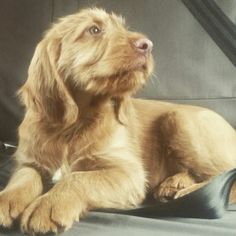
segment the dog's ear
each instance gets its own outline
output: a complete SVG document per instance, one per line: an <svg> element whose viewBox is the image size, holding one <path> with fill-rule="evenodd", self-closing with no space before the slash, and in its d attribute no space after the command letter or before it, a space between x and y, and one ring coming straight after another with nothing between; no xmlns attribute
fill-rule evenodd
<svg viewBox="0 0 236 236"><path fill-rule="evenodd" d="M53 38L55 39L45 37L38 45L36 49L28 71L28 78L26 82L19 91L19 95L22 101L27 108L27 109L31 109L38 113L45 118L53 122L57 121L61 122L72 123L77 119L78 112L78 108L71 95L59 71L57 62L60 56L61 46L61 40L58 38Z"/></svg>

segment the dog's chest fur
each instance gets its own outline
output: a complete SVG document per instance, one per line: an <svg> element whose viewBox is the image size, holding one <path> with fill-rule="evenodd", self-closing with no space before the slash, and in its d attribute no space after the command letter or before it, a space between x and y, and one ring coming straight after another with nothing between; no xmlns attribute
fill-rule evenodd
<svg viewBox="0 0 236 236"><path fill-rule="evenodd" d="M125 127L119 124L112 134L107 137L103 137L102 142L106 141L106 145L100 144L101 140L96 139L94 144L91 137L91 144L87 141L87 146L84 142L78 141L73 148L72 146L70 151L69 149L66 157L61 157L61 161L57 165L58 169L54 170L53 177L52 179L54 183L60 180L62 176L68 172L75 171L88 171L97 170L112 166L119 165L120 162L137 162L138 149L134 151L135 149L130 141L129 135Z"/></svg>
<svg viewBox="0 0 236 236"><path fill-rule="evenodd" d="M34 138L38 140L29 140L28 136L26 141L28 148L24 156L24 150L21 150L21 158L20 162L35 162L39 165L48 169L52 175L56 175L55 180L59 179L62 174L66 172L77 171L83 171L96 170L115 165L121 161L131 161L140 162L138 145L134 140L134 136L126 126L121 124L115 119L113 114L105 116L105 119L96 120L96 123L92 124L83 130L76 130L77 126L73 127L74 131L74 136L67 140L66 132L57 128L48 132L47 126L46 128L40 130L40 135ZM67 133L72 133L71 131Z"/></svg>

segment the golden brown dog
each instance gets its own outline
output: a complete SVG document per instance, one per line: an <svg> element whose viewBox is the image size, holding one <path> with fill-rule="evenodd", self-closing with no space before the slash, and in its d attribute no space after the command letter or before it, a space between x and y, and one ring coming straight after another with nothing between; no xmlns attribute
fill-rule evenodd
<svg viewBox="0 0 236 236"><path fill-rule="evenodd" d="M223 118L213 112L203 108L152 101L133 99L130 96L145 83L152 71L152 42L143 35L135 32L128 31L122 18L98 9L88 9L62 19L49 30L37 47L29 69L28 79L21 89L19 94L26 108L25 117L19 129L19 145L15 155L18 163L18 167L6 188L0 194L0 225L7 227L11 226L14 220L19 217L22 231L29 233L57 232L67 229L88 210L99 208L127 208L140 204L148 193L153 193L156 198L161 199L179 197L197 188L216 175L226 170L236 167L236 132ZM49 186L52 181L55 186Z"/></svg>

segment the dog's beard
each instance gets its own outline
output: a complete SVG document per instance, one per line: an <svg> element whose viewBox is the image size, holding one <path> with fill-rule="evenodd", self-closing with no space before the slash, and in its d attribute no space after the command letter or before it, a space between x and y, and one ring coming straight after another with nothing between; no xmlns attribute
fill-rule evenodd
<svg viewBox="0 0 236 236"><path fill-rule="evenodd" d="M122 60L122 56L120 57L121 59L116 61L116 63L113 61L109 62L112 64L101 62L102 63L94 70L98 73L94 76L91 76L87 81L85 88L85 90L97 95L99 94L101 95L122 96L128 94L133 94L142 87L143 87L152 72L153 66L153 60L151 55L147 56L136 56L136 55L128 60L125 57L125 60ZM101 72L100 68L107 68ZM108 62L108 60L105 61Z"/></svg>
<svg viewBox="0 0 236 236"><path fill-rule="evenodd" d="M121 96L126 94L130 94L135 92L142 87L145 83L148 77L148 73L147 70L143 69L141 70L130 71L126 70L120 71L111 75L107 76L98 77L94 77L89 80L85 88L85 90L97 95L100 94L100 95Z"/></svg>

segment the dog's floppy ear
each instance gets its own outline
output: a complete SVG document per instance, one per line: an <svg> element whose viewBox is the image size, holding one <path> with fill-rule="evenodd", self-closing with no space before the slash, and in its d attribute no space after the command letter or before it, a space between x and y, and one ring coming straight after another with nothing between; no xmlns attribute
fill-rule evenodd
<svg viewBox="0 0 236 236"><path fill-rule="evenodd" d="M57 62L60 56L61 46L61 38L55 38L45 37L38 45L36 49L28 71L28 78L26 82L19 91L19 95L22 101L27 108L35 111L48 120L53 122L57 121L69 123L73 123L77 118L78 112L78 108L71 95L62 78L58 69Z"/></svg>

